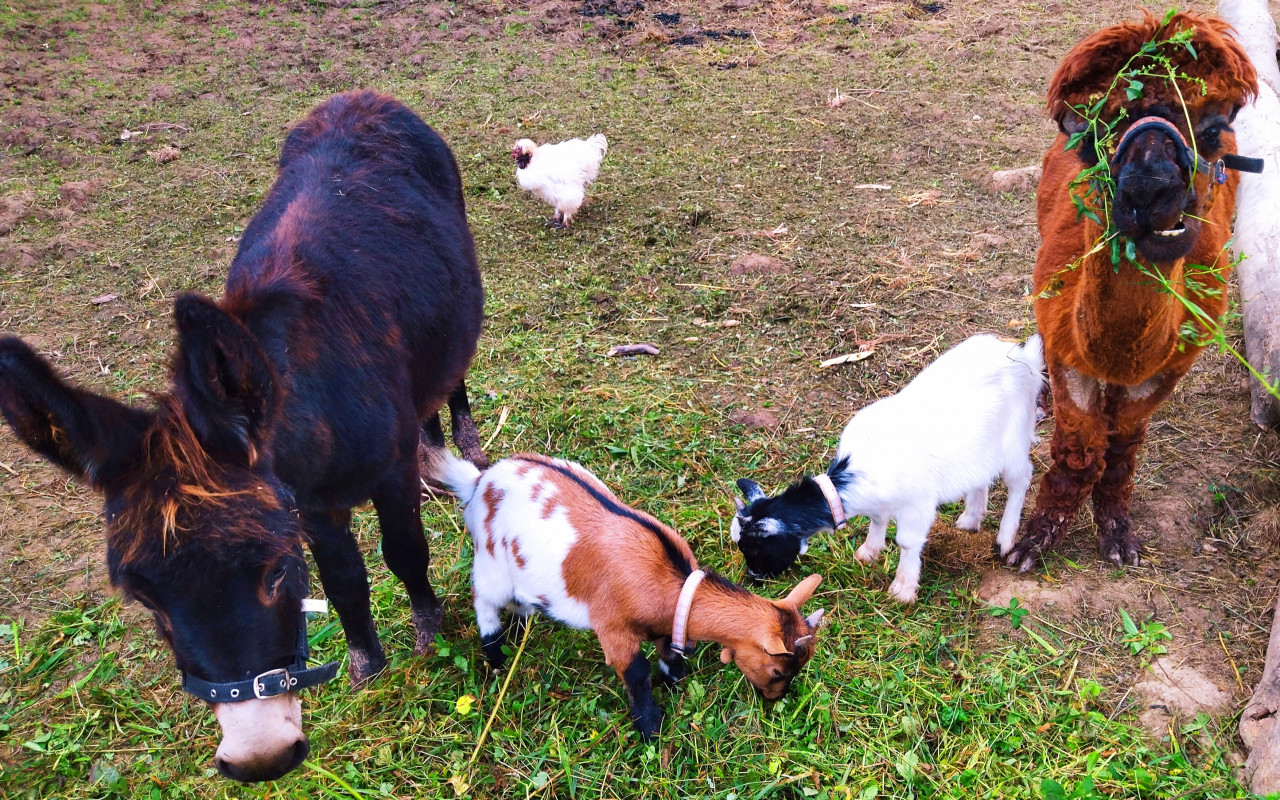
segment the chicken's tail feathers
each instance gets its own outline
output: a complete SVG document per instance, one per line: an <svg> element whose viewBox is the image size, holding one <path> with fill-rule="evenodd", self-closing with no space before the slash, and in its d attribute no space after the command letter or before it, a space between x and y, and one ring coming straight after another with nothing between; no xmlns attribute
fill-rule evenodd
<svg viewBox="0 0 1280 800"><path fill-rule="evenodd" d="M607 153L608 145L606 137L602 134L594 134L587 139L587 142L591 144L597 148L602 156L603 156Z"/></svg>
<svg viewBox="0 0 1280 800"><path fill-rule="evenodd" d="M475 494L482 472L469 461L454 456L447 448L428 448L426 470L427 477L434 479L454 493L461 505L466 506Z"/></svg>

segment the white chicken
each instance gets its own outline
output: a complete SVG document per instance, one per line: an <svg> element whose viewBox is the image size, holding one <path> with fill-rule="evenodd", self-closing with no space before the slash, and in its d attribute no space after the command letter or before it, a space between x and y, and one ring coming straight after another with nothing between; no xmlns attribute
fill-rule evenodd
<svg viewBox="0 0 1280 800"><path fill-rule="evenodd" d="M566 227L584 202L586 189L597 177L602 160L607 150L607 142L604 134L595 134L585 140L576 138L555 144L538 145L528 139L521 139L513 145L512 154L517 166L516 174L518 185L554 207L555 215L549 224L554 227Z"/></svg>

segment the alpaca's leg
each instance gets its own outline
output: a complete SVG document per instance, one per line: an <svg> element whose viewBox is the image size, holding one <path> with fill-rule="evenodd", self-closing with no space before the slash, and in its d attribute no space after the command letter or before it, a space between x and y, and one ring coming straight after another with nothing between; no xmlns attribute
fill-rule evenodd
<svg viewBox="0 0 1280 800"><path fill-rule="evenodd" d="M964 510L956 522L955 527L962 530L976 531L980 529L988 507L989 493L989 486L984 485L968 493L965 499Z"/></svg>
<svg viewBox="0 0 1280 800"><path fill-rule="evenodd" d="M1001 477L1007 488L1007 501L1002 516L999 530L996 541L1001 557L1007 556L1012 547L1019 524L1024 501L1033 476L1033 465L1028 457L1025 462L1006 470Z"/></svg>
<svg viewBox="0 0 1280 800"><path fill-rule="evenodd" d="M936 516L934 509L913 509L898 515L895 540L899 547L899 561L894 580L889 588L889 596L898 602L907 603L915 602L919 585L922 551L927 539L928 532Z"/></svg>
<svg viewBox="0 0 1280 800"><path fill-rule="evenodd" d="M1106 413L1113 426L1107 442L1104 470L1093 490L1094 517L1099 529L1099 550L1102 557L1119 566L1138 565L1142 551L1141 543L1131 530L1130 505L1137 454L1145 440L1151 414L1170 394L1184 372L1160 375L1136 387L1110 386L1106 393Z"/></svg>
<svg viewBox="0 0 1280 800"><path fill-rule="evenodd" d="M1061 541L1081 504L1103 472L1107 437L1108 421L1104 413L1100 386L1097 381L1058 362L1051 362L1049 370L1054 406L1055 428L1051 442L1052 466L1042 479L1035 506L1021 538L1008 553L1005 563L1025 573L1038 565L1043 553Z"/></svg>
<svg viewBox="0 0 1280 800"><path fill-rule="evenodd" d="M878 559L885 546L885 538L889 519L888 515L870 516L867 539L856 551L855 556L858 560L864 563L873 563Z"/></svg>

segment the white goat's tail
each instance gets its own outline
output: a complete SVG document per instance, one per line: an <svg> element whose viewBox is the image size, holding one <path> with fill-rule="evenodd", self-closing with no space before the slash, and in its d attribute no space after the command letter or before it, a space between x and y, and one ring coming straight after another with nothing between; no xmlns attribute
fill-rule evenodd
<svg viewBox="0 0 1280 800"><path fill-rule="evenodd" d="M430 449L427 460L427 477L437 481L453 492L462 506L468 505L475 493L481 476L481 471L469 461L456 457L445 447Z"/></svg>
<svg viewBox="0 0 1280 800"><path fill-rule="evenodd" d="M602 134L594 134L587 139L588 143L596 147L599 151L602 157L607 153L607 142L606 137Z"/></svg>
<svg viewBox="0 0 1280 800"><path fill-rule="evenodd" d="M1030 337L1023 345L1018 359L1032 368L1035 373L1040 374L1044 369L1043 342L1041 335L1037 333Z"/></svg>

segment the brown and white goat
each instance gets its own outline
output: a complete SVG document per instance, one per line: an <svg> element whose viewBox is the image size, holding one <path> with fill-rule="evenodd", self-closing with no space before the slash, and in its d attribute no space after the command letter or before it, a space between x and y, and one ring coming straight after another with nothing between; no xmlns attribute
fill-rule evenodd
<svg viewBox="0 0 1280 800"><path fill-rule="evenodd" d="M464 517L474 543L473 592L485 655L495 669L504 665L503 647L509 632L499 615L510 607L522 618L536 610L570 626L595 630L607 660L626 685L633 722L646 739L659 733L663 716L650 691L650 666L640 647L645 639L655 642L664 679L671 684L684 675L682 650L687 641L714 641L722 646L721 662L735 661L750 683L768 700L781 699L799 670L813 655L821 609L805 619L799 611L822 580L818 574L804 579L785 599L769 601L710 571L700 570L689 546L676 532L649 515L622 504L596 477L578 464L528 453L504 459L482 474L476 467L440 448L432 452L430 474L453 491L465 507Z"/></svg>

